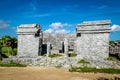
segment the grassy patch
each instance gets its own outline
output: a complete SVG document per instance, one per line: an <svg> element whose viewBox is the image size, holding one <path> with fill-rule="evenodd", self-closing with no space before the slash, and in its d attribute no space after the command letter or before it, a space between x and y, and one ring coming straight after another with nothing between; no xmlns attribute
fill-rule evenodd
<svg viewBox="0 0 120 80"><path fill-rule="evenodd" d="M49 54L48 58L49 57L52 58L64 56L61 54Z"/></svg>
<svg viewBox="0 0 120 80"><path fill-rule="evenodd" d="M75 53L70 53L70 56L68 57L76 57L78 55Z"/></svg>
<svg viewBox="0 0 120 80"><path fill-rule="evenodd" d="M78 64L89 64L91 63L83 59L79 61L78 60Z"/></svg>
<svg viewBox="0 0 120 80"><path fill-rule="evenodd" d="M114 57L111 56L107 58L107 60L114 61L118 60L116 59L118 58Z"/></svg>
<svg viewBox="0 0 120 80"><path fill-rule="evenodd" d="M120 74L120 69L108 68L104 68L98 69L90 67L72 67L72 68L68 70L71 72L88 72L101 73L105 73L116 74Z"/></svg>
<svg viewBox="0 0 120 80"><path fill-rule="evenodd" d="M28 65L24 64L15 63L11 61L10 63L1 63L0 61L0 67L26 67Z"/></svg>

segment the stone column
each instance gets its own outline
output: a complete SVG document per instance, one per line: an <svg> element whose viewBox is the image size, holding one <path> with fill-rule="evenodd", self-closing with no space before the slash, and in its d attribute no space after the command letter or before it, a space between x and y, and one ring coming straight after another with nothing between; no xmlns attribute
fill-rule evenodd
<svg viewBox="0 0 120 80"><path fill-rule="evenodd" d="M36 24L23 24L25 25L21 25L17 28L18 40L18 50L17 57L22 57L27 58L25 57L30 58L28 57L32 58L30 57L35 57L39 56L40 52L39 54L40 50L41 47L39 47L43 44L40 42L40 40L42 37L40 35L41 30L40 25Z"/></svg>
<svg viewBox="0 0 120 80"><path fill-rule="evenodd" d="M65 38L64 43L64 47L65 55L68 56L68 40L69 39Z"/></svg>
<svg viewBox="0 0 120 80"><path fill-rule="evenodd" d="M50 46L50 42L48 42L47 45L47 57L48 57L50 53L51 55Z"/></svg>

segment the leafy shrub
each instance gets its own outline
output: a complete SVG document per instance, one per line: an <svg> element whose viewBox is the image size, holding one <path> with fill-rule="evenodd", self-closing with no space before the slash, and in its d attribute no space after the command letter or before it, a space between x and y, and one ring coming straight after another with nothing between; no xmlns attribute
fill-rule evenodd
<svg viewBox="0 0 120 80"><path fill-rule="evenodd" d="M109 41L109 45L113 45L115 42L116 41Z"/></svg>
<svg viewBox="0 0 120 80"><path fill-rule="evenodd" d="M17 48L14 48L13 51L13 55L16 55L17 53Z"/></svg>
<svg viewBox="0 0 120 80"><path fill-rule="evenodd" d="M11 47L2 47L1 49L1 53L5 55L7 57L9 57L13 52Z"/></svg>
<svg viewBox="0 0 120 80"><path fill-rule="evenodd" d="M2 56L0 52L0 60L2 60Z"/></svg>
<svg viewBox="0 0 120 80"><path fill-rule="evenodd" d="M83 59L79 61L78 60L78 64L89 64L91 63Z"/></svg>
<svg viewBox="0 0 120 80"><path fill-rule="evenodd" d="M101 73L107 73L116 74L120 74L120 69L109 68L105 68L97 69L93 67L72 67L72 68L68 70L71 72L88 72Z"/></svg>

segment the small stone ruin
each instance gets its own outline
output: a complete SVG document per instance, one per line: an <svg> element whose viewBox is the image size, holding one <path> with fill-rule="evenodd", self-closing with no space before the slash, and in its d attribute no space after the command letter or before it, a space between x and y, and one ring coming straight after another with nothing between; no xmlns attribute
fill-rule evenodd
<svg viewBox="0 0 120 80"><path fill-rule="evenodd" d="M95 60L101 59L104 58L102 59L108 58L109 54L109 41L110 25L111 21L109 20L103 20L101 21L96 21L84 22L80 24L77 25L76 32L77 36L76 43L77 54L78 54L83 57L85 58L89 58Z"/></svg>
<svg viewBox="0 0 120 80"><path fill-rule="evenodd" d="M109 53L111 56L115 56L120 59L120 41L119 41L117 42L116 42L112 45L109 46Z"/></svg>
<svg viewBox="0 0 120 80"><path fill-rule="evenodd" d="M24 24L26 25L21 25L17 28L18 40L18 52L17 57L36 57L40 55L42 50L42 32L40 26L41 25L35 24Z"/></svg>
<svg viewBox="0 0 120 80"><path fill-rule="evenodd" d="M27 64L31 66L55 66L68 67L75 66L79 67L84 65L77 64L79 63L77 62L83 59L87 60L91 63L84 66L90 66L99 68L108 67L120 68L120 65L114 64L114 62L109 61L105 60L109 57L109 41L110 25L111 21L109 20L101 20L99 21L92 21L84 22L80 24L77 24L76 29L76 33L72 34L57 34L43 33L41 29L40 25L36 24L25 24L21 25L17 28L18 40L18 52L16 56L12 56L3 60L3 62L7 62L12 61L19 63ZM47 56L50 54L62 54L63 56L61 57L51 58ZM75 53L78 55L75 57L71 57L67 56L71 53ZM45 54L46 56L41 56Z"/></svg>

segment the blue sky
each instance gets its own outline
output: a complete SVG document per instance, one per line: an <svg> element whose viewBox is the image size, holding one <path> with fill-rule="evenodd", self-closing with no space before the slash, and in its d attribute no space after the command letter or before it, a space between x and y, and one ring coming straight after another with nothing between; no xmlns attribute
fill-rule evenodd
<svg viewBox="0 0 120 80"><path fill-rule="evenodd" d="M110 40L120 40L120 0L0 0L0 37L4 35L9 35L15 37L17 37L16 32L16 27L20 25L21 24L32 24L36 23L41 25L43 31L46 32L63 33L71 33L75 32L76 23L77 24L82 23L83 21L102 20L106 20L110 19L112 21L111 26L113 32L111 32L110 36ZM55 31L57 32L54 32Z"/></svg>

